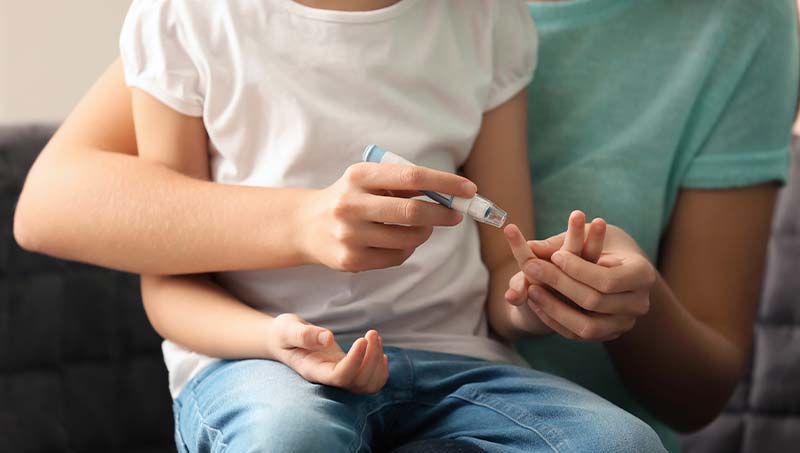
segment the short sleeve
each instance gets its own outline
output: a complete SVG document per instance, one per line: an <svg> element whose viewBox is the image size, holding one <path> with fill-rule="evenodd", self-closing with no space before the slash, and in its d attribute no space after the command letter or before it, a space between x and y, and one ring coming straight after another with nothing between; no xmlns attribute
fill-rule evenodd
<svg viewBox="0 0 800 453"><path fill-rule="evenodd" d="M538 38L529 10L523 1L503 1L494 3L497 8L495 12L493 27L493 40L492 47L493 51L492 64L493 76L485 110L490 110L504 103L524 88L531 82L537 59Z"/></svg>
<svg viewBox="0 0 800 453"><path fill-rule="evenodd" d="M797 107L800 63L799 58L797 27L792 0L781 0L773 3L773 8L765 8L758 35L753 37L756 44L750 52L742 51L739 55L750 55L735 79L728 82L721 78L716 81L718 85L729 84L734 87L729 97L715 101L721 108L714 125L698 150L683 176L681 186L689 188L707 189L741 187L773 181L786 182L791 144L791 131ZM732 65L723 69L727 73L737 74Z"/></svg>
<svg viewBox="0 0 800 453"><path fill-rule="evenodd" d="M134 0L123 24L120 39L120 53L124 68L126 85L143 90L173 109L183 114L197 117L203 114L203 98L201 78L190 52L189 41L182 28L179 12L178 2L170 0Z"/></svg>

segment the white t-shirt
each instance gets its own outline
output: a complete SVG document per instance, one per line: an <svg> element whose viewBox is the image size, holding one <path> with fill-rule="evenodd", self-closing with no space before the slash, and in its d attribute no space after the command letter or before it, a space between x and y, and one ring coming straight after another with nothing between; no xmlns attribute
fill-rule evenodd
<svg viewBox="0 0 800 453"><path fill-rule="evenodd" d="M453 172L468 158L485 112L505 102L529 84L536 61L536 34L524 2L507 0L402 0L387 8L362 13L314 9L289 0L135 0L123 25L120 44L127 85L143 90L184 115L202 116L209 136L211 173L215 182L251 186L323 188L335 182L351 164L357 163L366 144L375 143L418 164ZM332 330L340 341L350 342L370 329L377 329L387 345L467 355L494 361L523 363L509 348L489 338L484 308L489 274L481 261L476 223L468 218L455 228L439 228L402 266L354 274L338 272L317 264L277 270L218 273L217 280L243 302L272 315L289 312ZM166 341L163 348L173 397L191 377L215 360Z"/></svg>

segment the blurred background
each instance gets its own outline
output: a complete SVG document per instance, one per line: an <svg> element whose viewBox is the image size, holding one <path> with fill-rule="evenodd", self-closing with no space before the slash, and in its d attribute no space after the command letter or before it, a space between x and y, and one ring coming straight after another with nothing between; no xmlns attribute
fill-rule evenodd
<svg viewBox="0 0 800 453"><path fill-rule="evenodd" d="M57 122L62 120L103 70L117 56L119 30L130 2L126 0L85 0L75 1L53 0L0 0L0 124L35 122Z"/></svg>

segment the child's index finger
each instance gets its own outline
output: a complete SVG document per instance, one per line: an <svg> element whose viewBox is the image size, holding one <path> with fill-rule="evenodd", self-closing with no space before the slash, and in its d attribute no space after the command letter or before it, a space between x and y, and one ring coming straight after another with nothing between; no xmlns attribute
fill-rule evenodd
<svg viewBox="0 0 800 453"><path fill-rule="evenodd" d="M521 269L525 262L531 259L535 259L536 257L530 249L525 238L519 229L515 224L509 224L503 230L513 254Z"/></svg>

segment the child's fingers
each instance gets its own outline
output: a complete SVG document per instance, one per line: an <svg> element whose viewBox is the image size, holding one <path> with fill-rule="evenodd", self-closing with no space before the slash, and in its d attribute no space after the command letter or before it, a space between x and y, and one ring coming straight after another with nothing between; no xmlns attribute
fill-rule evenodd
<svg viewBox="0 0 800 453"><path fill-rule="evenodd" d="M359 392L370 392L369 385L372 378L382 361L383 352L380 346L379 336L376 331L370 329L365 336L368 344L364 358L360 367L352 383L351 390Z"/></svg>
<svg viewBox="0 0 800 453"><path fill-rule="evenodd" d="M376 392L382 388L386 383L389 377L389 373L388 356L383 354L381 362L378 369L374 375L370 383L371 391Z"/></svg>
<svg viewBox="0 0 800 453"><path fill-rule="evenodd" d="M366 392L371 393L376 393L386 384L389 374L388 359L387 355L382 352L376 368L367 386ZM381 351L383 351L382 339L379 338L379 344Z"/></svg>
<svg viewBox="0 0 800 453"><path fill-rule="evenodd" d="M599 259L602 252L606 231L606 222L600 218L596 218L591 222L583 248L581 255L585 260L594 263Z"/></svg>
<svg viewBox="0 0 800 453"><path fill-rule="evenodd" d="M355 341L346 355L342 360L338 362L334 368L330 386L331 385L342 388L350 386L358 372L363 361L367 347L367 342L364 338L360 338Z"/></svg>
<svg viewBox="0 0 800 453"><path fill-rule="evenodd" d="M513 305L518 306L522 305L527 300L527 280L523 272L520 271L509 279L509 289L505 292L505 299Z"/></svg>
<svg viewBox="0 0 800 453"><path fill-rule="evenodd" d="M583 247L585 236L585 215L582 211L576 210L571 213L569 217L567 230L564 244L561 249L574 254L580 256Z"/></svg>
<svg viewBox="0 0 800 453"><path fill-rule="evenodd" d="M333 340L333 334L327 329L309 324L299 323L291 323L283 329L283 341L285 345L289 347L306 349L311 350L317 350L322 349L330 345Z"/></svg>
<svg viewBox="0 0 800 453"><path fill-rule="evenodd" d="M529 247L523 235L517 226L513 224L509 224L503 230L512 252L520 268L522 267L527 260L535 258L535 256Z"/></svg>

